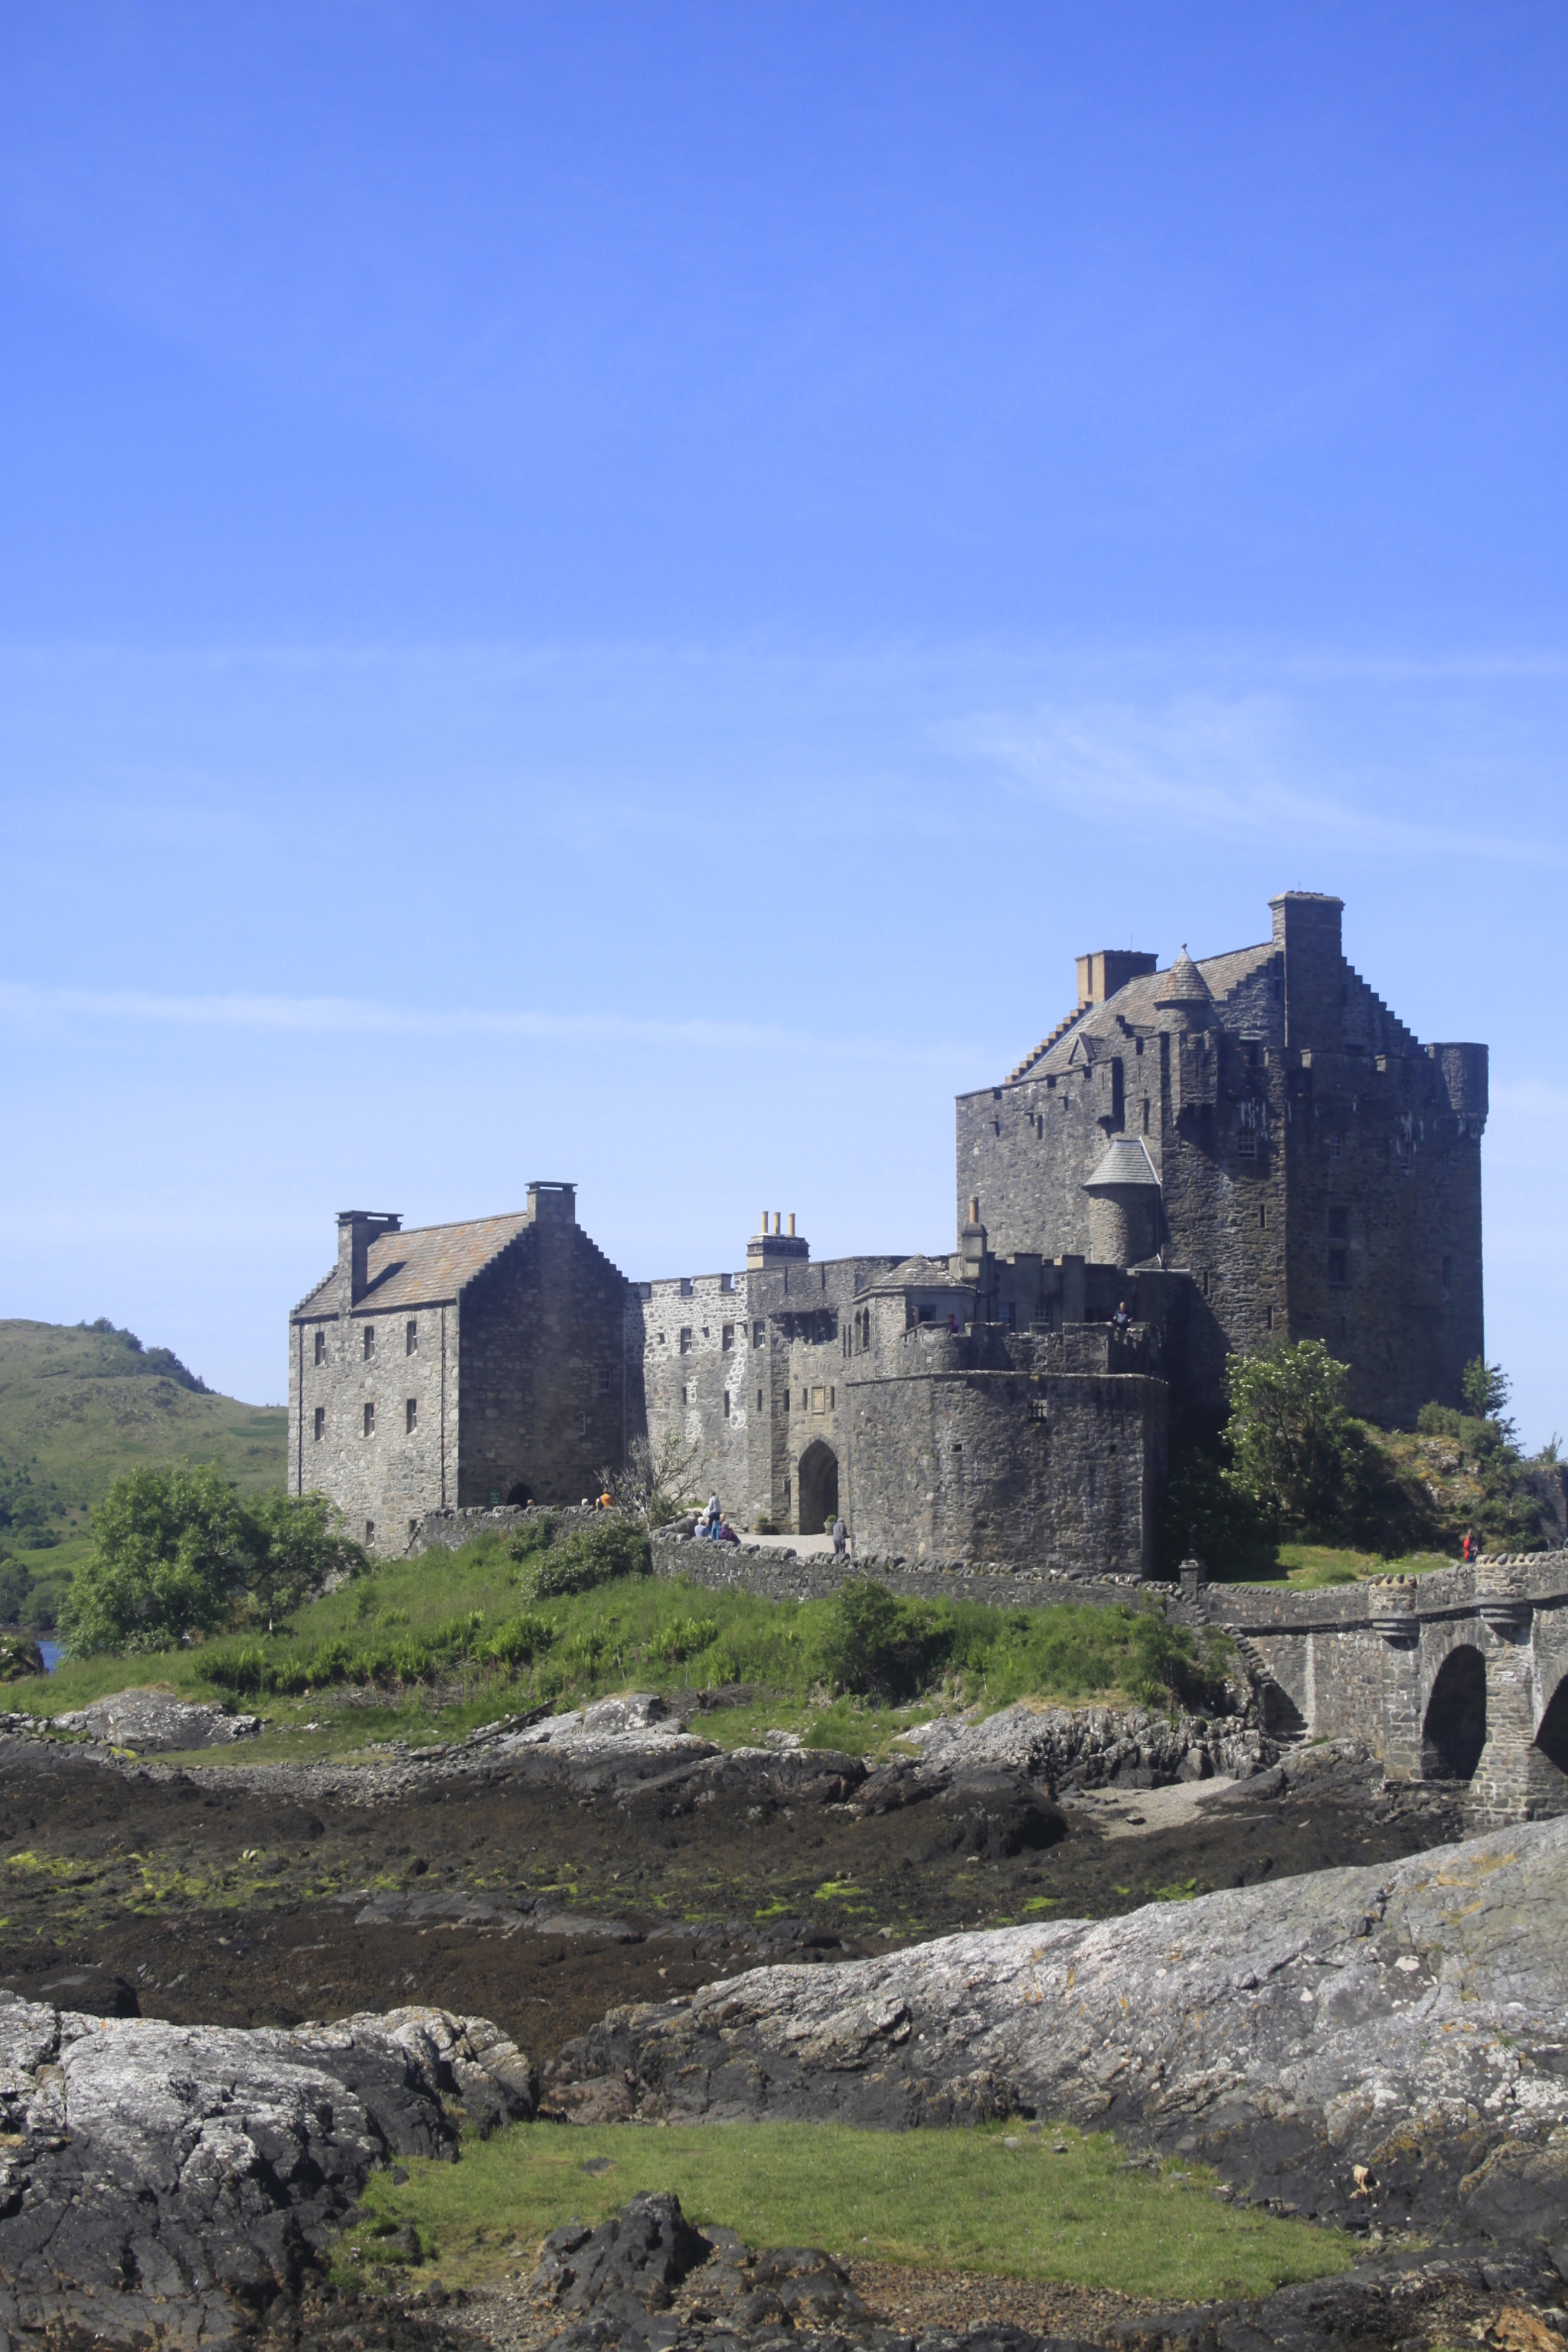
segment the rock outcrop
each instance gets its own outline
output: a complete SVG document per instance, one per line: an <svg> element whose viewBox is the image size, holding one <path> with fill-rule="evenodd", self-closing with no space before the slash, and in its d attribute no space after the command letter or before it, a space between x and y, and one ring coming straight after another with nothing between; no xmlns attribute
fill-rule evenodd
<svg viewBox="0 0 1568 2352"><path fill-rule="evenodd" d="M257 1734L260 1720L254 1715L230 1713L216 1704L182 1702L163 1692L135 1688L97 1701L84 1708L57 1715L50 1720L55 1729L82 1734L98 1742L143 1754L194 1750L229 1744Z"/></svg>
<svg viewBox="0 0 1568 2352"><path fill-rule="evenodd" d="M490 2023L419 2009L284 2031L244 2031L83 2015L0 1996L0 2327L9 2332L81 2328L99 2339L122 2343L155 2331L179 2345L223 2341L252 2312L295 2287L310 2257L351 2208L372 2168L394 2156L451 2154L459 2114L480 2131L533 2112L533 2081L525 2055Z"/></svg>
<svg viewBox="0 0 1568 2352"><path fill-rule="evenodd" d="M1068 1921L964 1936L830 1968L771 1967L707 1986L685 2002L618 2011L561 2054L542 2098L549 2111L674 2120L779 2116L898 2127L1021 2112L1120 2128L1140 2142L1206 2159L1247 2193L1322 2216L1510 2237L1560 2231L1568 2201L1568 1822L1559 1820L1425 1853L1385 1869L1334 1871L1152 1906L1110 1922Z"/></svg>

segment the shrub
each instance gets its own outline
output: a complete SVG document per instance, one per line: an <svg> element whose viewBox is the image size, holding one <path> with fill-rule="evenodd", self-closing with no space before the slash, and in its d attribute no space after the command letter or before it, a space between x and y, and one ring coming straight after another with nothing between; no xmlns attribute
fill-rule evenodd
<svg viewBox="0 0 1568 2352"><path fill-rule="evenodd" d="M558 1525L556 1514L542 1512L525 1519L509 1539L507 1546L508 1556L514 1562L524 1563L549 1547L554 1538Z"/></svg>
<svg viewBox="0 0 1568 2352"><path fill-rule="evenodd" d="M651 1546L647 1532L636 1523L614 1514L606 1514L555 1542L541 1555L531 1580L535 1598L584 1591L626 1576L652 1574Z"/></svg>
<svg viewBox="0 0 1568 2352"><path fill-rule="evenodd" d="M549 1619L525 1611L500 1626L486 1645L485 1654L497 1663L509 1666L532 1662L545 1651L555 1638L555 1628Z"/></svg>
<svg viewBox="0 0 1568 2352"><path fill-rule="evenodd" d="M715 1619L686 1615L676 1617L667 1624L650 1645L652 1655L668 1663L675 1664L703 1652L719 1638L721 1627Z"/></svg>
<svg viewBox="0 0 1568 2352"><path fill-rule="evenodd" d="M76 1576L60 1614L72 1655L146 1651L174 1646L188 1633L203 1633L294 1607L335 1573L353 1573L367 1565L363 1549L338 1532L331 1507L321 1496L271 1496L248 1503L215 1469L183 1465L139 1469L116 1479L94 1515L94 1554Z"/></svg>
<svg viewBox="0 0 1568 2352"><path fill-rule="evenodd" d="M846 1584L835 1597L822 1647L822 1663L830 1681L851 1692L894 1699L915 1696L933 1670L948 1657L952 1645L953 1629L950 1614L941 1615L928 1604L902 1601L875 1579L856 1579Z"/></svg>

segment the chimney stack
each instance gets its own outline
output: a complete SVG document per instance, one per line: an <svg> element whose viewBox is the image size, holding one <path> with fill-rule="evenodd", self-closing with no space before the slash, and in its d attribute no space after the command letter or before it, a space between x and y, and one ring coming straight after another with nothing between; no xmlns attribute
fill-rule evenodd
<svg viewBox="0 0 1568 2352"><path fill-rule="evenodd" d="M370 1243L383 1234L401 1230L400 1213L352 1211L338 1213L338 1304L340 1313L347 1313L363 1298L368 1286L368 1254Z"/></svg>

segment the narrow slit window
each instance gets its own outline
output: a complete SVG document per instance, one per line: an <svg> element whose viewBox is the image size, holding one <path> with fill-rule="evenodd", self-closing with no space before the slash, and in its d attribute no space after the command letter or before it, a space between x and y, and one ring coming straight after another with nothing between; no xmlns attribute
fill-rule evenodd
<svg viewBox="0 0 1568 2352"><path fill-rule="evenodd" d="M414 1433L417 1428L418 1410L416 1398L408 1398L405 1402L405 1433L410 1434Z"/></svg>
<svg viewBox="0 0 1568 2352"><path fill-rule="evenodd" d="M375 1531L375 1523L374 1519L367 1518L364 1523L364 1541L367 1547L374 1543Z"/></svg>
<svg viewBox="0 0 1568 2352"><path fill-rule="evenodd" d="M364 1360L371 1360L374 1354L374 1341L375 1336L374 1324L367 1322L363 1328L363 1357Z"/></svg>
<svg viewBox="0 0 1568 2352"><path fill-rule="evenodd" d="M313 1361L319 1367L324 1363L326 1355L326 1339L324 1330L318 1327L314 1335Z"/></svg>
<svg viewBox="0 0 1568 2352"><path fill-rule="evenodd" d="M763 1391L760 1386L757 1391L757 1402L756 1410L760 1414L763 1409Z"/></svg>
<svg viewBox="0 0 1568 2352"><path fill-rule="evenodd" d="M735 1343L735 1327L731 1322L722 1325L721 1333L721 1350L725 1352L733 1350Z"/></svg>
<svg viewBox="0 0 1568 2352"><path fill-rule="evenodd" d="M314 1440L318 1443L324 1441L326 1416L325 1408L319 1406L315 1409L313 1429Z"/></svg>
<svg viewBox="0 0 1568 2352"><path fill-rule="evenodd" d="M723 1394L723 1417L729 1420L731 1410L731 1393L728 1390Z"/></svg>
<svg viewBox="0 0 1568 2352"><path fill-rule="evenodd" d="M405 1323L405 1356L412 1357L417 1353L418 1337L418 1328L416 1320L411 1319Z"/></svg>
<svg viewBox="0 0 1568 2352"><path fill-rule="evenodd" d="M363 1435L367 1438L373 1438L375 1433L375 1406L374 1402L366 1401L363 1408Z"/></svg>
<svg viewBox="0 0 1568 2352"><path fill-rule="evenodd" d="M601 1369L599 1382L599 1393L605 1397L613 1394L614 1382L613 1369L607 1366Z"/></svg>

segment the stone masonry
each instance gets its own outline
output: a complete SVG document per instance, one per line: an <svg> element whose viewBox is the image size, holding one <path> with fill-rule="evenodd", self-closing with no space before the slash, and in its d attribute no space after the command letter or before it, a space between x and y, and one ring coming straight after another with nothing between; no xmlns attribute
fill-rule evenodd
<svg viewBox="0 0 1568 2352"><path fill-rule="evenodd" d="M1080 957L1075 1009L1003 1082L958 1099L958 1228L952 1252L815 1261L792 1216L765 1213L738 1268L628 1283L578 1227L572 1185L534 1184L521 1213L404 1234L397 1217L353 1212L339 1218L339 1265L290 1316L290 1485L327 1492L374 1547L403 1549L426 1514L522 1501L576 1502L643 1436L686 1449L698 1498L714 1491L736 1524L815 1533L842 1511L863 1549L1092 1571L1148 1572L1170 1446L1210 1431L1223 1414L1225 1360L1310 1335L1350 1364L1352 1405L1373 1419L1407 1425L1426 1401L1457 1402L1462 1366L1483 1349L1479 1148L1488 1107L1486 1047L1419 1044L1342 958L1339 899L1299 891L1273 899L1270 940L1201 961L1110 950Z"/></svg>

